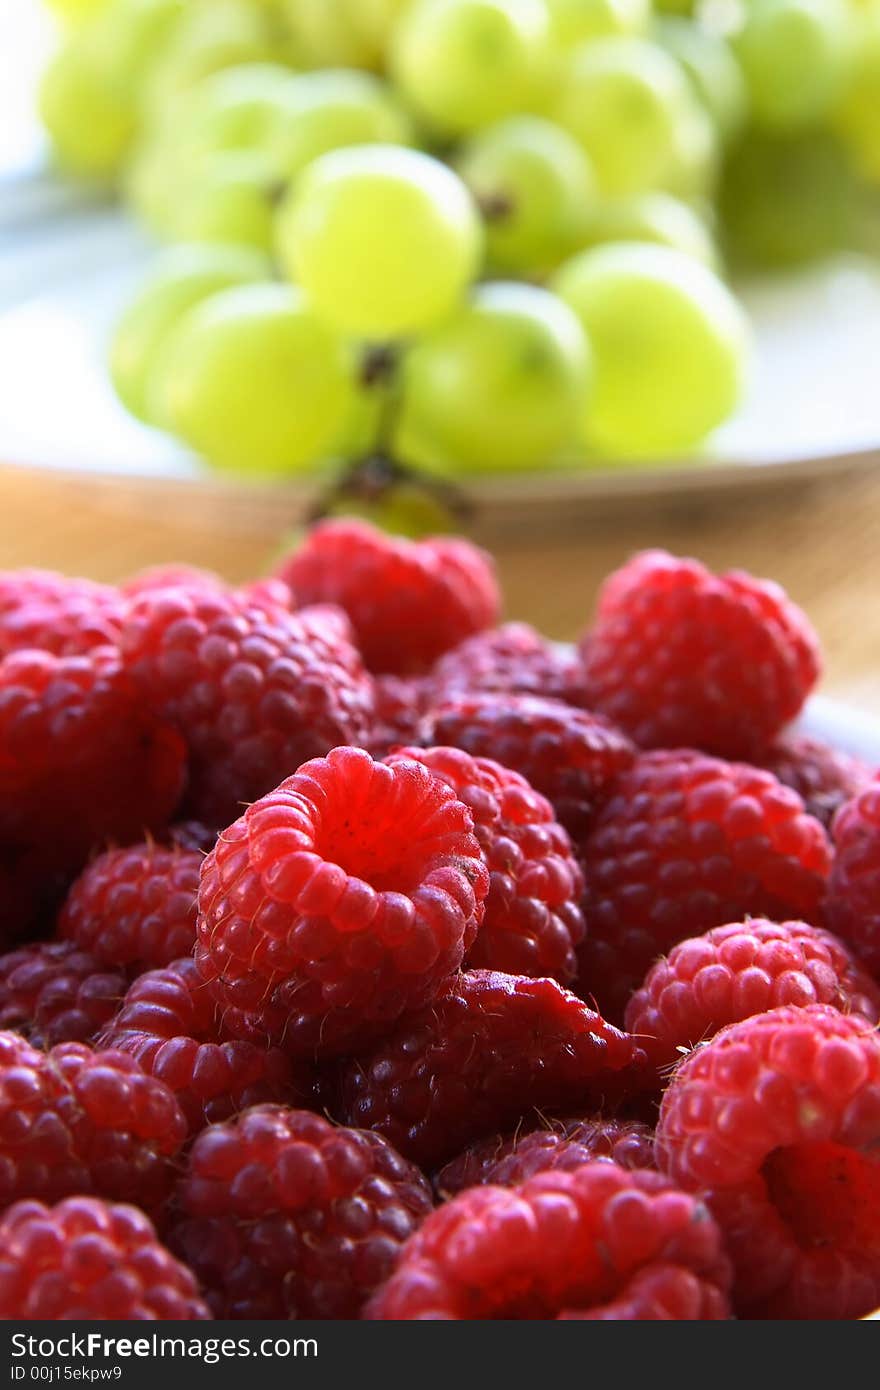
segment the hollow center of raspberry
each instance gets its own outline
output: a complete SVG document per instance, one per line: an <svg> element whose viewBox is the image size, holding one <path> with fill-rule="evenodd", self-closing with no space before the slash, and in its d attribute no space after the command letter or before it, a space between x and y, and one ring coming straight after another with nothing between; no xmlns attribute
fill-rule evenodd
<svg viewBox="0 0 880 1390"><path fill-rule="evenodd" d="M880 1154L876 1157L830 1142L797 1145L777 1150L764 1162L763 1171L770 1198L800 1246L805 1249L830 1245L843 1251L880 1253Z"/></svg>
<svg viewBox="0 0 880 1390"><path fill-rule="evenodd" d="M420 835L418 826L408 821L405 815L383 815L374 813L368 819L342 813L332 818L325 815L316 843L316 850L322 858L339 866L350 876L366 881L377 892L410 893L423 879L429 865L436 860L440 847L432 835Z"/></svg>

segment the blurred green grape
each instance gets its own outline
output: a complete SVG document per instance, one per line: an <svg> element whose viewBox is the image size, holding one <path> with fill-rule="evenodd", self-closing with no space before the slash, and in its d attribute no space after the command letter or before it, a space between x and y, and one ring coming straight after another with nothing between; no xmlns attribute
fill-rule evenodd
<svg viewBox="0 0 880 1390"><path fill-rule="evenodd" d="M752 117L756 124L773 131L792 131L807 128L824 119L837 99L845 81L852 32L851 13L845 0L750 0L744 9L745 23L734 38L734 47L741 63L748 90Z"/></svg>
<svg viewBox="0 0 880 1390"><path fill-rule="evenodd" d="M690 205L661 190L617 199L604 200L594 206L581 238L582 248L612 242L646 242L668 246L713 267L717 265L718 253L712 236L705 222Z"/></svg>
<svg viewBox="0 0 880 1390"><path fill-rule="evenodd" d="M410 144L413 138L412 123L391 88L379 78L369 73L342 69L330 69L318 72L299 74L292 78L271 130L266 148L280 176L289 179L298 175L305 166L318 156L344 146L367 144Z"/></svg>
<svg viewBox="0 0 880 1390"><path fill-rule="evenodd" d="M873 9L866 8L857 23L852 66L833 115L834 127L842 138L858 173L871 184L880 184L880 5L875 3Z"/></svg>
<svg viewBox="0 0 880 1390"><path fill-rule="evenodd" d="M563 49L571 49L585 40L616 34L640 34L647 30L651 12L651 0L546 0L549 13L551 42Z"/></svg>
<svg viewBox="0 0 880 1390"><path fill-rule="evenodd" d="M723 141L728 144L742 131L748 119L748 92L740 65L728 41L720 34L694 21L681 17L665 16L657 20L654 31L657 41L680 62L698 97L713 119Z"/></svg>

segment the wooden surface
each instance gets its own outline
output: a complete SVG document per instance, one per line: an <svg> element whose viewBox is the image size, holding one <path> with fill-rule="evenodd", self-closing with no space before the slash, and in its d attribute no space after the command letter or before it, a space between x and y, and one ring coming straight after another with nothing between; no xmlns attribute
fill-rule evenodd
<svg viewBox="0 0 880 1390"><path fill-rule="evenodd" d="M715 568L741 567L781 582L812 617L826 650L825 692L880 714L880 473L861 473L807 486L795 486L645 504L634 497L589 516L528 512L501 525L489 515L475 519L474 535L496 553L510 616L529 620L556 638L575 637L588 622L601 578L635 550L655 545L696 556ZM231 491L214 496L199 487L98 480L6 468L0 470L0 568L34 564L111 581L148 564L180 560L216 569L235 582L266 571L283 544L300 507L249 507Z"/></svg>

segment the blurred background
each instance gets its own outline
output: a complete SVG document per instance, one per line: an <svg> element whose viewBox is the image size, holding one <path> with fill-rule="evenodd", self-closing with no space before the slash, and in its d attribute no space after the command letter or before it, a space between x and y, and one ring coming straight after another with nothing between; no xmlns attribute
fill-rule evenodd
<svg viewBox="0 0 880 1390"><path fill-rule="evenodd" d="M181 560L218 569L236 581L263 570L289 534L317 514L355 511L404 534L464 529L496 552L511 612L562 638L582 630L602 576L635 549L656 545L778 578L810 613L827 647L829 694L880 712L880 15L875 0L547 0L2 0L0 25L0 566L34 564L112 580L142 565Z"/></svg>

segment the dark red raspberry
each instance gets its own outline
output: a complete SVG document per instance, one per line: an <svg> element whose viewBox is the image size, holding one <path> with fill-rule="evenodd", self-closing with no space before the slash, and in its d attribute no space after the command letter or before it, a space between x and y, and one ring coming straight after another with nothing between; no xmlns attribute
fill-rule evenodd
<svg viewBox="0 0 880 1390"><path fill-rule="evenodd" d="M274 1100L306 1105L310 1098L310 1080L304 1072L295 1073L287 1056L278 1049L224 1037L222 1019L191 958L184 958L163 969L150 971L140 976L130 987L118 1013L99 1038L99 1046L129 1053L144 1071L166 1084L174 1093L192 1132L227 1118L253 1105Z"/></svg>
<svg viewBox="0 0 880 1390"><path fill-rule="evenodd" d="M685 1188L704 1192L722 1228L735 1268L735 1305L741 1316L810 1319L858 1317L880 1304L880 1037L874 1025L856 1015L847 1016L825 1005L804 1009L781 1008L736 1023L690 1054L677 1068L662 1103L656 1143L659 1165Z"/></svg>
<svg viewBox="0 0 880 1390"><path fill-rule="evenodd" d="M568 984L578 971L575 950L583 938L584 926L579 904L584 882L566 831L556 822L552 807L522 776L487 758L476 758L455 748L402 749L388 757L389 764L408 759L418 761L447 783L472 813L475 833L491 876L483 921L466 961L468 966L536 977L549 976Z"/></svg>
<svg viewBox="0 0 880 1390"><path fill-rule="evenodd" d="M435 1211L404 1247L394 1274L370 1303L365 1316L381 1320L543 1320L563 1318L649 1319L671 1317L712 1320L728 1317L729 1267L718 1228L700 1199L684 1194L655 1171L629 1171L610 1161L581 1164L575 1171L544 1171L513 1188L482 1186L469 1189Z"/></svg>
<svg viewBox="0 0 880 1390"><path fill-rule="evenodd" d="M118 590L86 579L72 579L53 572L37 570L20 570L0 573L0 657L28 648L46 650L58 656L78 656L97 647L117 642L125 603Z"/></svg>
<svg viewBox="0 0 880 1390"><path fill-rule="evenodd" d="M446 1199L469 1187L487 1184L507 1187L514 1186L543 1171L570 1171L598 1158L610 1159L625 1168L653 1168L653 1135L644 1124L596 1116L589 1119L581 1118L547 1122L532 1130L519 1131L509 1136L498 1135L474 1145L444 1167L435 1179L435 1188L439 1196Z"/></svg>
<svg viewBox="0 0 880 1390"><path fill-rule="evenodd" d="M170 563L150 567L136 573L123 581L120 587L122 594L131 599L147 594L183 587L188 590L204 590L210 593L227 592L229 587L218 573L183 563Z"/></svg>
<svg viewBox="0 0 880 1390"><path fill-rule="evenodd" d="M657 957L688 936L753 915L781 921L793 917L818 920L832 853L824 828L805 812L799 797L766 772L688 751L644 753L621 779L583 847L587 935L580 952L579 992L596 999L607 1016L620 1018L629 997Z"/></svg>
<svg viewBox="0 0 880 1390"><path fill-rule="evenodd" d="M13 1029L28 1037L34 1045L47 1048L66 1041L91 1041L115 1013L127 988L127 978L123 971L110 969L95 957L72 942L53 941L32 944L0 957L0 1030Z"/></svg>
<svg viewBox="0 0 880 1390"><path fill-rule="evenodd" d="M582 649L589 704L612 718L643 747L689 746L732 758L757 756L800 710L820 674L821 660L818 639L806 617L779 586L736 570L716 577L695 559L679 559L659 550L642 553L606 580L600 596L597 621Z"/></svg>
<svg viewBox="0 0 880 1390"><path fill-rule="evenodd" d="M760 756L759 764L771 772L784 784L794 789L804 801L807 811L829 828L836 813L844 803L857 795L872 782L872 772L862 761L832 747L820 740L803 734L792 733L782 737Z"/></svg>
<svg viewBox="0 0 880 1390"><path fill-rule="evenodd" d="M840 810L833 825L833 837L836 851L830 877L825 913L827 925L854 949L870 971L880 980L880 780L877 780Z"/></svg>
<svg viewBox="0 0 880 1390"><path fill-rule="evenodd" d="M552 803L558 818L577 843L587 831L598 809L607 800L617 776L632 764L635 749L627 738L602 718L558 702L524 695L491 694L457 697L437 706L426 720L426 740L460 747L475 756L493 757L503 765L519 772Z"/></svg>
<svg viewBox="0 0 880 1390"><path fill-rule="evenodd" d="M391 537L359 520L334 520L315 526L301 547L285 560L279 571L300 604L335 603L349 614L367 665L372 671L413 674L427 670L437 658L468 636L496 623L501 602L491 559L466 541L438 537L418 542Z"/></svg>
<svg viewBox="0 0 880 1390"><path fill-rule="evenodd" d="M184 955L192 953L196 937L197 900L202 854L197 851L163 847L149 841L123 849L108 850L91 862L71 888L59 918L59 936L73 941L107 965L144 970L159 968Z"/></svg>
<svg viewBox="0 0 880 1390"><path fill-rule="evenodd" d="M372 688L355 651L329 616L304 621L299 615L278 610L270 612L235 595L190 587L148 593L132 603L121 639L126 664L151 705L182 732L190 755L190 783L187 813L215 826L229 823L240 811L241 805L263 795L308 758L321 755L337 744L364 742L372 721Z"/></svg>
<svg viewBox="0 0 880 1390"><path fill-rule="evenodd" d="M403 677L387 674L376 676L374 684L375 721L369 742L370 751L377 757L383 757L393 749L401 745L417 744L421 741L422 723L431 703L433 692L430 679L422 677Z"/></svg>
<svg viewBox="0 0 880 1390"><path fill-rule="evenodd" d="M17 1033L0 1033L0 1207L27 1197L51 1202L72 1194L95 1194L116 1200L127 1199L148 1210L156 1209L167 1197L175 1177L174 1163L186 1135L186 1121L172 1093L165 1085L144 1074L132 1057L113 1051L94 1051L82 1043L63 1043L48 1053L36 1050Z"/></svg>
<svg viewBox="0 0 880 1390"><path fill-rule="evenodd" d="M400 1151L429 1170L444 1164L473 1142L511 1126L536 1111L595 1105L625 1092L645 1057L638 1045L554 981L529 979L482 970L462 973L435 1002L402 1020L397 1030L370 1055L362 1054L344 1070L340 1085L341 1113L346 1122L383 1132Z"/></svg>
<svg viewBox="0 0 880 1390"><path fill-rule="evenodd" d="M49 1207L37 1201L19 1201L0 1216L0 1320L70 1321L123 1320L142 1321L206 1320L212 1317L192 1273L161 1244L149 1219L134 1207L76 1195Z"/></svg>
<svg viewBox="0 0 880 1390"><path fill-rule="evenodd" d="M550 641L528 624L512 622L469 638L440 659L432 671L431 680L436 692L435 703L446 699L478 693L519 694L558 700L578 707L586 704L581 660L576 648Z"/></svg>
<svg viewBox="0 0 880 1390"><path fill-rule="evenodd" d="M172 1248L196 1271L217 1317L240 1319L356 1319L366 1299L390 1274L401 1246L432 1209L431 1193L425 1178L378 1135L339 1127L310 1112L267 1106L251 1109L233 1123L213 1126L195 1140L177 1196Z"/></svg>
<svg viewBox="0 0 880 1390"><path fill-rule="evenodd" d="M824 1003L846 1013L857 1013L876 1023L880 1017L880 990L840 939L827 932L798 921L776 924L759 918L724 926L682 942L651 968L643 986L632 996L626 1010L626 1027L638 1038L658 1067L674 1063L692 1046L713 1036L721 1027L780 1006L804 1007Z"/></svg>
<svg viewBox="0 0 880 1390"><path fill-rule="evenodd" d="M489 880L469 811L443 782L414 761L385 766L360 749L340 748L304 766L223 833L203 865L196 960L223 1008L225 1023L238 1037L269 1038L297 1055L340 1053L386 1033L404 1011L426 1005L460 964L476 935Z"/></svg>

